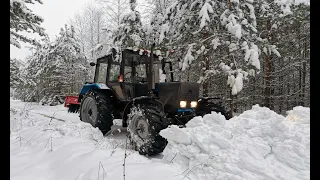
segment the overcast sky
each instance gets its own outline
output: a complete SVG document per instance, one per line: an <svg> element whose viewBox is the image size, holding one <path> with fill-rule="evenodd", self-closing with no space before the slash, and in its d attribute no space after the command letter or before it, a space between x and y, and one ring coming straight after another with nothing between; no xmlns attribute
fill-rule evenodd
<svg viewBox="0 0 320 180"><path fill-rule="evenodd" d="M42 17L44 21L41 26L45 28L46 33L49 35L50 39L53 39L59 32L62 27L79 11L81 11L87 3L92 2L92 0L42 0L43 4L36 3L33 5L28 5L29 8L36 14ZM19 59L24 60L26 56L32 53L24 46L29 46L29 44L21 43L21 49L17 48L10 44L10 57ZM37 37L32 35L31 35L31 37Z"/></svg>

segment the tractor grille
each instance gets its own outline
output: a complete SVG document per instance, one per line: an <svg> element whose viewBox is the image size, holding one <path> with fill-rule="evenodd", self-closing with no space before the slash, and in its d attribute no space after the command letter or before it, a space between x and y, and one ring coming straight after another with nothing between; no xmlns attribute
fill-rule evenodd
<svg viewBox="0 0 320 180"><path fill-rule="evenodd" d="M179 103L181 100L185 100L189 102L198 100L199 92L199 84L190 82L168 82L164 83L160 83L156 84L156 88L158 89L158 93L160 100L163 104L171 109L179 108Z"/></svg>

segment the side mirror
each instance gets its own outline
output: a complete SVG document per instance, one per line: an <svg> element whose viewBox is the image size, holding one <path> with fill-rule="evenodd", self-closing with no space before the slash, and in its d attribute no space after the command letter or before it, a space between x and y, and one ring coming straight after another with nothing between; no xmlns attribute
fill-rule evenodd
<svg viewBox="0 0 320 180"><path fill-rule="evenodd" d="M95 66L96 64L97 63L91 62L90 61L90 66Z"/></svg>

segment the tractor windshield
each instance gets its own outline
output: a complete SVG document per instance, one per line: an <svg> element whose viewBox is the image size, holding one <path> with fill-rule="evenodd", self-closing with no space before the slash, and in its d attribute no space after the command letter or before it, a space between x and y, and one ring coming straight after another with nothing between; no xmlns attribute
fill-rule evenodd
<svg viewBox="0 0 320 180"><path fill-rule="evenodd" d="M148 73L150 65L150 58L146 54L142 55L138 53L134 52L130 50L124 50L122 55L122 59L119 63L114 61L111 55L101 58L97 60L95 75L94 82L107 84L109 82L119 82L121 77L123 82L134 83L146 83L149 75ZM155 57L153 61L154 81L157 82L168 82L173 81L172 68L171 62L165 62L161 61ZM169 64L169 68L167 65Z"/></svg>
<svg viewBox="0 0 320 180"><path fill-rule="evenodd" d="M118 77L120 74L120 65L118 64L111 64L109 77L109 81L118 81Z"/></svg>
<svg viewBox="0 0 320 180"><path fill-rule="evenodd" d="M140 77L147 77L146 72L146 64L139 64L141 65L137 65L136 68L137 76Z"/></svg>

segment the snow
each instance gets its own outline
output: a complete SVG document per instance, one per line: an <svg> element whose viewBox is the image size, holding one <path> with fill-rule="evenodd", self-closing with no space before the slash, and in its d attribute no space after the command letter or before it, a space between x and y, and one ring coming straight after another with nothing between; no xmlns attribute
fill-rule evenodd
<svg viewBox="0 0 320 180"><path fill-rule="evenodd" d="M101 83L97 83L97 84L100 88L101 89L111 89L105 84Z"/></svg>
<svg viewBox="0 0 320 180"><path fill-rule="evenodd" d="M254 66L256 69L260 70L259 52L258 46L253 43L251 43L251 47L249 50L249 47L246 41L245 40L242 44L242 49L246 50L245 51L245 61L246 61L250 64ZM264 47L263 51L266 52L266 50Z"/></svg>
<svg viewBox="0 0 320 180"><path fill-rule="evenodd" d="M201 9L199 13L199 17L201 18L200 29L201 29L206 25L206 21L210 22L210 18L209 17L208 12L211 13L213 13L213 10L211 5L207 2L205 2Z"/></svg>
<svg viewBox="0 0 320 180"><path fill-rule="evenodd" d="M213 48L214 50L218 48L217 47L221 45L219 38L214 38L211 43L213 46Z"/></svg>
<svg viewBox="0 0 320 180"><path fill-rule="evenodd" d="M167 33L168 32L170 27L168 23L166 23L161 26L161 31L159 39L159 43L161 43L165 37L165 33Z"/></svg>
<svg viewBox="0 0 320 180"><path fill-rule="evenodd" d="M208 179L223 180L227 179L266 180L305 180L310 179L310 109L305 107L298 106L289 111L287 116L285 117L274 112L267 108L256 105L251 109L226 121L223 115L213 112L202 117L199 116L194 118L186 124L186 128L179 128L173 124L159 133L168 140L168 144L163 153L166 160L175 164L185 170L184 176L190 179ZM176 137L172 134L178 134Z"/></svg>
<svg viewBox="0 0 320 180"><path fill-rule="evenodd" d="M232 95L234 95L241 91L243 87L243 74L240 72L238 72L236 79L235 77L235 82L232 88Z"/></svg>
<svg viewBox="0 0 320 180"><path fill-rule="evenodd" d="M220 69L225 73L228 73L231 69L231 67L222 62L219 64Z"/></svg>
<svg viewBox="0 0 320 180"><path fill-rule="evenodd" d="M238 49L236 44L234 43L230 43L229 46L229 52L232 52L237 50Z"/></svg>
<svg viewBox="0 0 320 180"><path fill-rule="evenodd" d="M234 14L230 14L228 18L229 23L226 26L227 29L229 33L233 34L233 35L239 39L241 39L242 35L241 29L242 29L240 24L238 24L235 18L235 15Z"/></svg>
<svg viewBox="0 0 320 180"><path fill-rule="evenodd" d="M14 45L15 46L20 49L21 47L20 43L12 37L11 33L10 36L10 44Z"/></svg>
<svg viewBox="0 0 320 180"><path fill-rule="evenodd" d="M160 50L156 50L155 53L158 57L159 56L161 55L161 51Z"/></svg>
<svg viewBox="0 0 320 180"><path fill-rule="evenodd" d="M310 0L274 0L275 3L279 5L294 5L292 4L297 5L303 4L306 5L310 5Z"/></svg>
<svg viewBox="0 0 320 180"><path fill-rule="evenodd" d="M277 29L278 27L276 23L272 25L271 28L272 29Z"/></svg>
<svg viewBox="0 0 320 180"><path fill-rule="evenodd" d="M207 115L195 117L186 124L186 128L181 128L173 124L159 133L168 140L168 144L163 153L157 156L150 158L140 155L128 145L126 163L126 179L164 179L175 180L187 178L193 180L213 179L218 180L232 179L263 180L305 180L310 179L310 108L298 106L287 112L287 116L285 117L274 112L267 108L256 105L249 110L226 121L223 115L213 112ZM54 106L40 106L35 103L25 103L18 100L10 100L10 179L16 180L47 179L76 179L80 180L95 179L123 179L123 162L125 154L126 138L126 128L121 127L121 121L115 120L111 132L105 136L96 128L87 123L81 122L78 114L68 113L66 108L62 105ZM233 77L235 86L239 86L235 82L242 77L240 70L237 77Z"/></svg>
<svg viewBox="0 0 320 180"><path fill-rule="evenodd" d="M241 21L241 24L245 25L249 24L248 23L247 19L245 19Z"/></svg>
<svg viewBox="0 0 320 180"><path fill-rule="evenodd" d="M178 126L174 125L172 125L168 130L164 131L161 132L160 135L166 138L179 143L187 145L190 145L192 141L191 140L191 139L185 131L181 130Z"/></svg>
<svg viewBox="0 0 320 180"><path fill-rule="evenodd" d="M134 42L135 44L135 46L139 46L142 40L142 39L139 35L135 33L136 34L133 34L129 35Z"/></svg>
<svg viewBox="0 0 320 180"><path fill-rule="evenodd" d="M295 5L293 6L297 6L301 4L308 6L310 6L310 0L274 0L274 4L275 3L281 6L281 11L282 9L283 14L280 14L281 17L292 14L292 12L290 6Z"/></svg>
<svg viewBox="0 0 320 180"><path fill-rule="evenodd" d="M123 180L123 162L125 154L126 128L120 127L121 121L115 120L115 124L112 128L112 132L108 135L104 136L97 128L93 128L90 124L79 121L79 114L67 113L67 109L63 105L55 106L40 106L35 103L26 103L12 99L10 102L10 179L15 180L32 180L36 179L55 180L68 180L75 179L79 180L104 179ZM126 180L143 179L151 179L160 180L165 179L174 180L183 178L179 173L181 172L180 168L173 164L168 163L159 155L151 159L140 155L128 145L126 163Z"/></svg>
<svg viewBox="0 0 320 180"><path fill-rule="evenodd" d="M252 4L246 3L244 4L249 8L250 14L249 18L250 17L251 18L253 27L256 27L257 23L256 25L256 18L254 8Z"/></svg>
<svg viewBox="0 0 320 180"><path fill-rule="evenodd" d="M234 75L230 75L228 76L227 85L229 85L231 87L232 91L232 95L235 95L241 91L243 87L243 79L246 79L246 76L249 74L245 72L244 71L243 73L241 69L237 70L237 76L235 77Z"/></svg>
<svg viewBox="0 0 320 180"><path fill-rule="evenodd" d="M159 69L159 82L165 82L166 80L166 74L163 74L163 70L161 69Z"/></svg>
<svg viewBox="0 0 320 180"><path fill-rule="evenodd" d="M193 46L196 44L194 43L188 45L189 47L186 55L185 55L183 63L181 69L182 67L182 71L183 71L190 66L188 65L191 64L194 59L195 59L193 55L192 54L193 49L194 51Z"/></svg>
<svg viewBox="0 0 320 180"><path fill-rule="evenodd" d="M255 74L255 70L253 69L249 69L248 71L248 75L253 76L254 78Z"/></svg>
<svg viewBox="0 0 320 180"><path fill-rule="evenodd" d="M275 54L276 56L281 57L280 53L278 52L275 45L271 45L270 49L271 47L271 52Z"/></svg>
<svg viewBox="0 0 320 180"><path fill-rule="evenodd" d="M144 51L145 50L141 49L139 51L139 55L143 55Z"/></svg>

